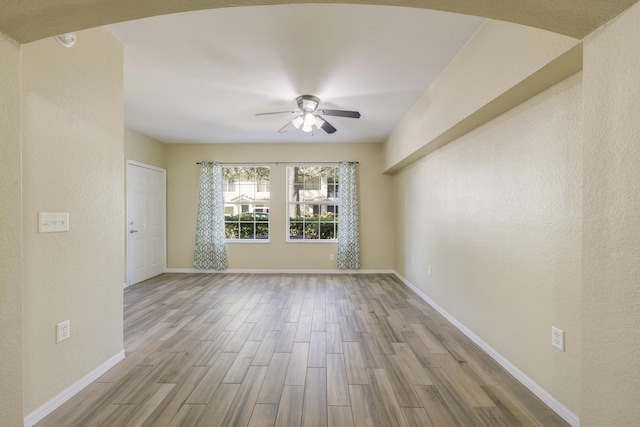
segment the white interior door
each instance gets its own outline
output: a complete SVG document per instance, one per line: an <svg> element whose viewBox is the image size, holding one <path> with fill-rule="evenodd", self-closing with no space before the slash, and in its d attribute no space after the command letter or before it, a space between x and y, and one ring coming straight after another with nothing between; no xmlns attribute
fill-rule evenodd
<svg viewBox="0 0 640 427"><path fill-rule="evenodd" d="M128 273L127 286L131 285L163 273L165 269L166 247L166 170L132 161L127 161L126 181L127 185L127 215L126 222L127 244L127 269Z"/></svg>

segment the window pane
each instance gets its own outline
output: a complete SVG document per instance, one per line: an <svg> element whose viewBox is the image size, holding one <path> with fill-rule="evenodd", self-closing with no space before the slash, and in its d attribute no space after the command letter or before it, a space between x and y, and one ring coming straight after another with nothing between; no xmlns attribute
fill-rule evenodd
<svg viewBox="0 0 640 427"><path fill-rule="evenodd" d="M269 224L267 223L256 223L255 225L256 231L255 235L256 235L255 239L268 239L269 237Z"/></svg>
<svg viewBox="0 0 640 427"><path fill-rule="evenodd" d="M317 222L313 222L311 223L306 223L304 227L304 239L319 239L318 224Z"/></svg>
<svg viewBox="0 0 640 427"><path fill-rule="evenodd" d="M335 225L337 225L333 222L321 222L320 225L320 239L334 239L336 238L335 229Z"/></svg>
<svg viewBox="0 0 640 427"><path fill-rule="evenodd" d="M254 239L255 237L254 227L255 227L253 223L241 223L240 226L240 238L243 239Z"/></svg>
<svg viewBox="0 0 640 427"><path fill-rule="evenodd" d="M238 224L236 223L225 223L225 235L226 239L237 239L239 236L239 231Z"/></svg>
<svg viewBox="0 0 640 427"><path fill-rule="evenodd" d="M303 223L301 222L291 222L289 228L289 235L291 239L299 239L303 237Z"/></svg>

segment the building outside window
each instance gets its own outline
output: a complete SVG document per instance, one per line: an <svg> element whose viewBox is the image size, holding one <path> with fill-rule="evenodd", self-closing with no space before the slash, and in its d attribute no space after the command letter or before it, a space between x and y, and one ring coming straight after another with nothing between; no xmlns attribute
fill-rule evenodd
<svg viewBox="0 0 640 427"><path fill-rule="evenodd" d="M223 172L225 180L223 188L224 194L225 234L226 240L233 241L269 240L270 171L269 167L263 166L224 166Z"/></svg>
<svg viewBox="0 0 640 427"><path fill-rule="evenodd" d="M287 228L288 232L287 241L293 242L300 241L336 241L338 231L338 166L318 165L293 165L287 167Z"/></svg>

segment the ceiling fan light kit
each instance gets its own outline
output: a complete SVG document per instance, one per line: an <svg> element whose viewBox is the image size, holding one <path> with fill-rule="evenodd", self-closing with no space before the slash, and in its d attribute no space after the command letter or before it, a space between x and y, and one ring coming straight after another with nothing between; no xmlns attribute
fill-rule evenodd
<svg viewBox="0 0 640 427"><path fill-rule="evenodd" d="M320 115L325 115L352 118L360 118L360 113L356 111L318 109L321 100L318 97L311 95L301 95L295 99L299 110L288 112L288 111L265 113L259 113L255 115L265 115L286 113L299 114L278 131L281 133L285 133L293 127L307 133L321 129L330 134L334 133L337 129L323 118Z"/></svg>

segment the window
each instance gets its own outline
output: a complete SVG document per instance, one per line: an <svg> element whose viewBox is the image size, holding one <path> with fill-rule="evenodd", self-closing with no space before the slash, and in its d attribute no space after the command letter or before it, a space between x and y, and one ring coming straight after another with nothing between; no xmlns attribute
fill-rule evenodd
<svg viewBox="0 0 640 427"><path fill-rule="evenodd" d="M270 168L262 166L254 167L232 166L225 166L223 170L225 182L224 188L225 236L227 240L237 241L269 240L269 214L270 194L269 190Z"/></svg>
<svg viewBox="0 0 640 427"><path fill-rule="evenodd" d="M313 165L287 166L287 185L288 241L332 241L337 239L338 187L338 166Z"/></svg>

